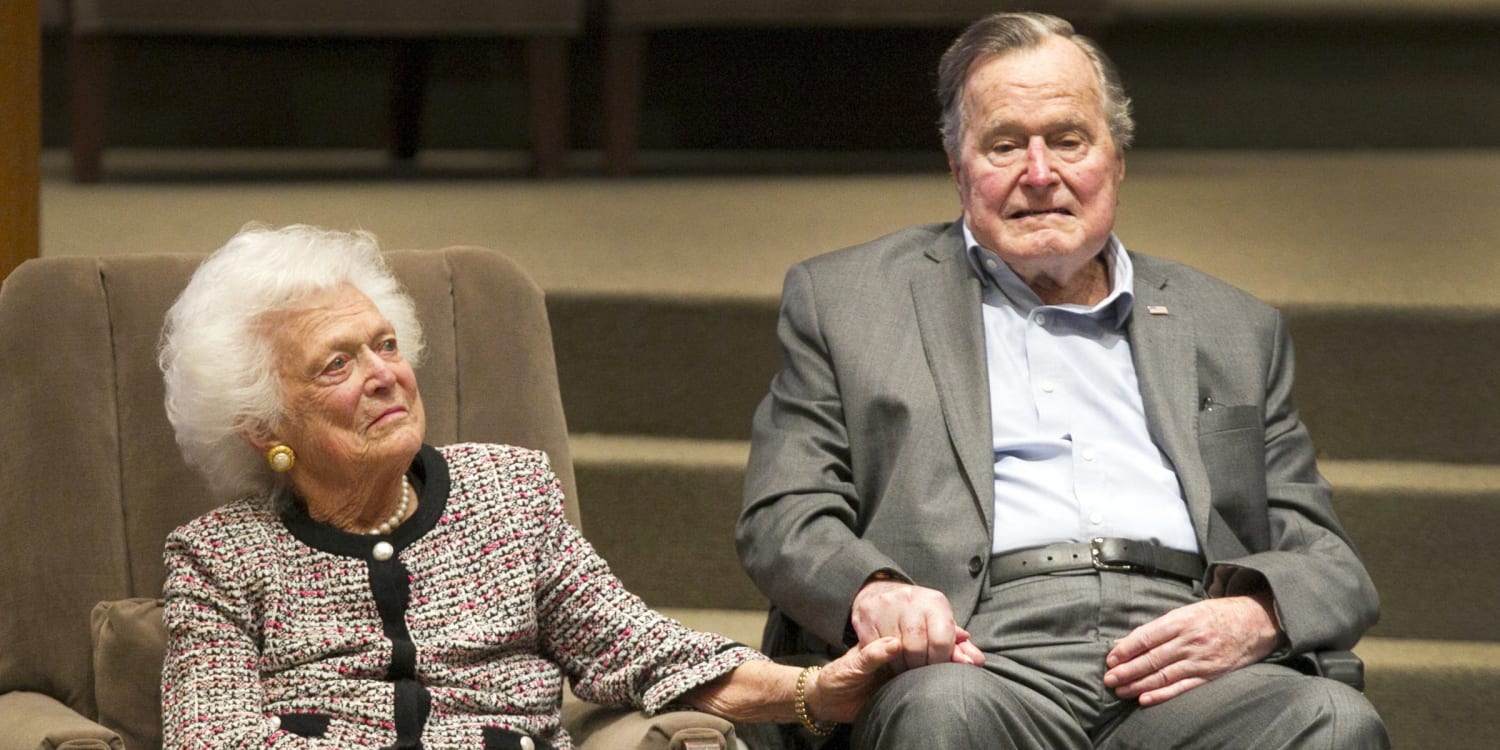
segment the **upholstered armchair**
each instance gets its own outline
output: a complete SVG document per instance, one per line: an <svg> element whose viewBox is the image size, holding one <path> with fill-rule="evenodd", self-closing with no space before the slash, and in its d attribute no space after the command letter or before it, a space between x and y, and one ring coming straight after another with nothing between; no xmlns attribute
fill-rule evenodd
<svg viewBox="0 0 1500 750"><path fill-rule="evenodd" d="M153 750L160 747L160 671L165 642L158 599L164 578L162 546L167 532L221 502L180 458L165 412L155 350L165 311L202 257L193 254L104 257L52 257L24 262L0 289L0 582L0 750L47 748ZM478 247L391 252L390 262L416 301L427 333L430 354L418 372L427 413L429 442L492 441L545 449L567 493L569 519L578 522L574 476L543 294L524 272L499 253ZM734 746L732 725L715 717L689 712L646 715L569 702L564 718L580 748L702 750Z"/></svg>

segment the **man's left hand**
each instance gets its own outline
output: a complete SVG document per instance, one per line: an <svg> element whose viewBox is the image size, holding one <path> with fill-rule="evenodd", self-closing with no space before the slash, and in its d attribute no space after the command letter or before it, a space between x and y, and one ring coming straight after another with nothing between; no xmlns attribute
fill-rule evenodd
<svg viewBox="0 0 1500 750"><path fill-rule="evenodd" d="M1236 596L1203 600L1171 611L1137 628L1117 642L1106 658L1105 686L1122 699L1136 699L1142 707L1156 705L1241 667L1261 661L1274 650L1281 636L1275 617L1272 595L1266 592L1252 596Z"/></svg>

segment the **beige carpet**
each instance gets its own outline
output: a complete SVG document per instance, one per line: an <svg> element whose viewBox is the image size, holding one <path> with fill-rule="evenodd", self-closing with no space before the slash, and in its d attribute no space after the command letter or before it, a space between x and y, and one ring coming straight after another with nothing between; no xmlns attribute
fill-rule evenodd
<svg viewBox="0 0 1500 750"><path fill-rule="evenodd" d="M785 268L803 258L916 223L953 219L959 209L948 177L940 172L771 176L686 176L625 179L575 178L549 182L485 177L491 155L455 153L425 155L416 168L397 177L374 152L113 152L106 155L107 182L83 187L67 182L65 154L45 153L42 193L42 255L138 252L207 252L249 220L371 229L388 248L475 244L499 248L518 258L547 289L681 295L775 297ZM1375 304L1495 307L1500 304L1500 255L1491 247L1500 235L1500 151L1364 152L1281 152L1137 152L1130 156L1117 229L1129 247L1202 267L1275 303Z"/></svg>

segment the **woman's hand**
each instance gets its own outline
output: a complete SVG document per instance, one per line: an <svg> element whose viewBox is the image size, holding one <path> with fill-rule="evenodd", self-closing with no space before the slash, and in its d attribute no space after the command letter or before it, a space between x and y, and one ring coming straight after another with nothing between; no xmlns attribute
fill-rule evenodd
<svg viewBox="0 0 1500 750"><path fill-rule="evenodd" d="M795 723L799 721L794 710L795 686L802 669L763 661L749 661L717 679L701 685L680 697L682 701L699 709L734 721L778 723ZM893 637L885 637L851 650L810 676L805 687L805 698L808 711L815 720L848 722L853 720L868 699L892 674L887 666L901 650L900 639Z"/></svg>
<svg viewBox="0 0 1500 750"><path fill-rule="evenodd" d="M850 650L809 677L806 693L808 710L814 720L844 723L852 722L871 695L891 677L888 667L903 650L899 637L887 636Z"/></svg>

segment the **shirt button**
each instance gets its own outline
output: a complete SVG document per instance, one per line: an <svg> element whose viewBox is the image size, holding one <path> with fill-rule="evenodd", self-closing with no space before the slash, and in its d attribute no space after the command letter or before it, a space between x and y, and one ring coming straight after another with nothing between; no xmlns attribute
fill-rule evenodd
<svg viewBox="0 0 1500 750"><path fill-rule="evenodd" d="M1046 315L1039 313L1035 315L1034 320L1038 326L1046 326Z"/></svg>
<svg viewBox="0 0 1500 750"><path fill-rule="evenodd" d="M968 567L969 573L973 576L977 577L983 570L983 562L980 556L973 556L969 562Z"/></svg>
<svg viewBox="0 0 1500 750"><path fill-rule="evenodd" d="M273 731L279 730L281 724L281 720L279 716L270 716L269 719L269 723L272 730Z"/></svg>
<svg viewBox="0 0 1500 750"><path fill-rule="evenodd" d="M1089 519L1092 525L1099 525L1103 523L1104 519L1103 515L1099 512L1095 512L1090 515Z"/></svg>
<svg viewBox="0 0 1500 750"><path fill-rule="evenodd" d="M531 737L522 737L519 742L519 746L521 750L535 750L535 744Z"/></svg>
<svg viewBox="0 0 1500 750"><path fill-rule="evenodd" d="M1096 457L1094 450L1086 448L1080 453L1085 462L1093 462Z"/></svg>
<svg viewBox="0 0 1500 750"><path fill-rule="evenodd" d="M388 542L382 541L373 546L373 557L379 561L386 561L392 558L394 554L393 546Z"/></svg>
<svg viewBox="0 0 1500 750"><path fill-rule="evenodd" d="M993 270L997 267L997 262L993 259L986 259L985 262L986 267Z"/></svg>
<svg viewBox="0 0 1500 750"><path fill-rule="evenodd" d="M1052 393L1055 389L1055 385L1051 380L1041 382L1041 389L1046 393Z"/></svg>

